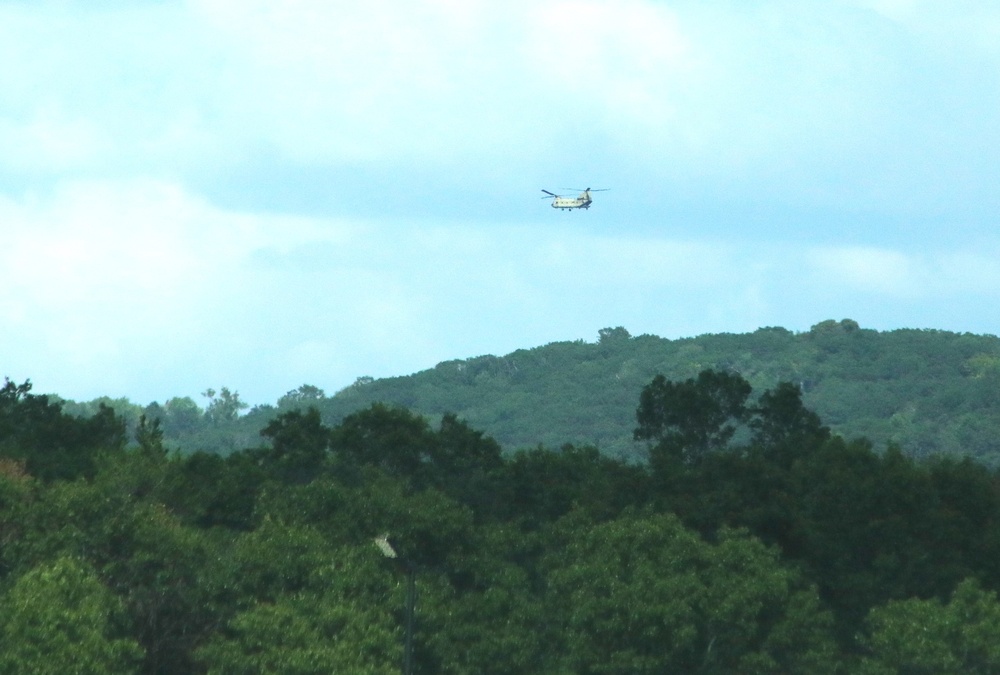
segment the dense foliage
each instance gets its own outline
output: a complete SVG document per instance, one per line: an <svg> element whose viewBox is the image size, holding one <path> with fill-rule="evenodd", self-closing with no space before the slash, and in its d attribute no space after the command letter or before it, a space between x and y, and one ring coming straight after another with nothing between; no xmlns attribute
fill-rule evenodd
<svg viewBox="0 0 1000 675"><path fill-rule="evenodd" d="M805 406L799 385L785 382L759 392L735 371L705 370L684 380L655 377L633 393L633 431L650 462L627 462L586 446L542 447L504 455L498 442L451 414L434 424L403 408L374 403L329 426L315 407L291 407L262 426L257 441L227 454L169 452L159 418L137 420L134 444L121 440L122 421L92 423L8 381L0 404L0 672L203 673L392 673L402 664L408 576L416 579L415 673L1000 673L1000 475L969 459L909 457L896 447L877 453L867 441L841 438ZM373 540L387 536L398 557L386 558Z"/></svg>
<svg viewBox="0 0 1000 675"><path fill-rule="evenodd" d="M738 374L759 392L789 381L800 387L807 406L819 414L832 431L846 438L867 437L880 450L893 443L916 458L937 455L968 456L995 467L1000 461L1000 337L911 329L882 332L860 328L853 320L821 322L802 334L779 328L763 328L749 334L704 335L675 341L649 335L632 337L624 328L601 329L597 342L559 342L510 354L449 361L410 376L375 380L367 376L332 396L308 384L284 395L274 406L260 406L241 414L245 404L230 390L206 391L204 408L186 396L143 407L123 399L100 399L85 404L67 403L67 410L78 416L96 413L101 404L112 407L133 429L142 415L159 420L171 447L224 454L254 444L258 430L281 413L315 406L325 425L337 425L347 416L378 402L399 406L437 420L448 411L495 438L506 450L564 444L593 445L609 456L641 459L643 445L632 442L636 393L656 375L681 382L707 369Z"/></svg>

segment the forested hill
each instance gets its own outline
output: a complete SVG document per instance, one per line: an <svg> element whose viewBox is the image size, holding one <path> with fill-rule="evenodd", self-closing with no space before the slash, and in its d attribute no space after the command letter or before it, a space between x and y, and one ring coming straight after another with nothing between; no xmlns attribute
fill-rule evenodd
<svg viewBox="0 0 1000 675"><path fill-rule="evenodd" d="M361 378L353 385L329 397L318 387L305 385L281 398L275 406L260 406L238 417L239 400L226 390L202 411L191 399L177 399L145 409L161 418L168 442L186 449L226 451L260 444L259 431L276 414L298 407L317 406L325 423L332 424L378 400L433 417L450 412L498 440L506 450L537 446L596 445L607 455L639 457L644 447L632 440L639 392L658 373L673 381L689 378L708 368L740 373L758 393L786 380L802 386L804 402L835 432L848 438L865 436L879 449L896 442L907 455L920 456L942 453L968 455L990 465L1000 464L1000 337L933 330L906 329L883 332L862 328L853 320L828 320L799 333L772 326L746 334L715 334L672 340L649 335L631 336L624 327L599 330L597 342L558 342L509 354L447 361L413 375L383 379ZM136 407L125 417L135 419L143 409ZM120 413L123 402L109 401Z"/></svg>
<svg viewBox="0 0 1000 675"><path fill-rule="evenodd" d="M565 429L605 403L635 408L637 432L648 444L648 462L636 465L586 447L535 448L507 453L490 437L449 414L432 423L407 409L376 404L325 425L317 409L241 411L235 391L210 392L204 412L181 399L146 408L131 442L119 417L107 406L85 419L9 380L0 390L0 673L78 673L176 675L227 673L388 673L411 661L417 673L614 673L644 675L663 673L1000 673L1000 471L970 460L906 458L896 447L876 453L867 442L834 436L788 381L758 392L739 374L709 368L681 381L655 376L631 396L617 384L648 350L665 363L685 352L697 362L733 339L744 346L729 368L781 363L780 355L808 355L815 368L797 373L816 392L835 375L805 380L824 363L839 359L868 374L895 337L917 354L924 338L937 337L949 359L915 358L908 368L941 372L936 381L948 382L955 354L968 370L991 362L972 337L865 334L849 323L819 328L811 338L775 331L674 343L604 330L597 345L557 345L496 359L448 364L401 382L410 385L430 376L463 384L448 389L522 394L521 407L554 403L529 388L532 380L562 404L536 413L542 419L578 407ZM171 452L160 424L177 429L190 422L186 442L223 441L246 446L228 454ZM303 386L283 398L282 407L314 402L330 409L353 396L325 397L316 387ZM988 369L956 376L969 387L994 375ZM753 358L755 340L772 343L771 361ZM356 386L355 400L392 382ZM253 437L242 435L271 415Z"/></svg>
<svg viewBox="0 0 1000 675"><path fill-rule="evenodd" d="M561 342L509 354L450 361L411 376L372 381L364 379L319 404L322 412L333 420L376 401L392 402L433 416L450 410L498 440L508 449L538 445L597 444L605 453L630 455L640 450L632 439L639 391L658 373L673 381L689 378L708 368L739 372L758 393L784 380L801 385L804 402L835 432L847 437L866 436L878 447L897 442L907 454L961 453L995 465L1000 459L1000 338L932 330L898 330L883 332L860 328L856 322L829 320L798 334L782 328L763 328L748 334L717 334L674 340L648 335L632 336L623 328L600 330L597 343Z"/></svg>

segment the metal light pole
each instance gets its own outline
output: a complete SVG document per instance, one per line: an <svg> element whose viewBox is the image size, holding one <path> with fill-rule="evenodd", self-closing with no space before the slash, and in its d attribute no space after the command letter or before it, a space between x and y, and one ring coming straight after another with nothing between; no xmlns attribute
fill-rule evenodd
<svg viewBox="0 0 1000 675"><path fill-rule="evenodd" d="M415 566L411 563L406 563L407 576L406 626L405 633L404 656L403 675L412 675L413 647L414 619L415 597Z"/></svg>
<svg viewBox="0 0 1000 675"><path fill-rule="evenodd" d="M374 539L375 544L387 558L398 560L403 564L407 575L407 587L405 623L405 631L403 675L412 675L413 649L414 615L415 600L416 592L415 585L416 567L411 561L401 558L395 549L388 540L388 535L383 535Z"/></svg>

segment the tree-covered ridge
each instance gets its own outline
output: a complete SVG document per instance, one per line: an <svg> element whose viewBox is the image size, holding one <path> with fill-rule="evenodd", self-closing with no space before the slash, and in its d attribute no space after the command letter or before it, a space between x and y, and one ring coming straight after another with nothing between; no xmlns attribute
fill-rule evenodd
<svg viewBox="0 0 1000 675"><path fill-rule="evenodd" d="M169 453L159 422L141 419L131 444L31 393L29 383L4 387L0 423L0 673L396 673L402 660L407 570L414 570L419 588L414 640L416 673L974 673L1000 673L1000 600L1000 474L968 459L916 459L833 434L790 381L759 392L734 372L706 370L682 381L656 376L635 394L633 431L651 460L639 466L574 444L504 453L496 441L451 414L434 423L406 409L376 403L328 426L315 408L288 410L269 421L254 444L224 455ZM400 557L385 558L373 541L387 534ZM49 472L48 453L73 460L61 472Z"/></svg>
<svg viewBox="0 0 1000 675"><path fill-rule="evenodd" d="M762 328L749 334L719 334L672 340L649 335L632 336L623 327L602 329L596 342L559 342L510 354L449 361L412 375L382 379L365 378L329 397L317 386L305 385L287 393L273 405L261 405L245 413L238 392L206 390L203 406L185 396L142 407L125 399L100 399L87 403L64 402L67 412L85 417L96 413L102 404L115 410L133 430L141 415L160 420L168 445L187 451L205 450L224 454L253 443L259 429L282 412L315 406L328 426L376 402L404 407L435 420L450 412L494 437L507 451L539 445L595 445L611 456L642 460L643 447L632 438L635 393L656 375L681 381L708 369L738 374L760 392L786 380L800 386L806 403L837 433L847 438L866 437L879 449L895 443L913 456L969 456L994 466L1000 462L1000 337L909 329L881 332L860 328L855 321L821 321L807 332L796 333L780 328Z"/></svg>
<svg viewBox="0 0 1000 675"><path fill-rule="evenodd" d="M994 464L1000 461L1000 343L998 337L925 330L874 331L860 328L854 321L824 321L803 334L779 328L763 328L749 334L724 334L672 340L647 335L632 337L622 328L601 330L597 343L565 342L495 357L450 361L411 376L361 382L318 404L326 419L332 421L379 400L431 415L451 411L494 436L507 449L564 443L595 444L612 456L634 457L642 451L632 441L635 392L657 374L680 381L709 368L738 374L760 391L785 380L800 385L806 402L834 431L846 437L866 437L880 448L895 442L917 457L938 454L969 456Z"/></svg>

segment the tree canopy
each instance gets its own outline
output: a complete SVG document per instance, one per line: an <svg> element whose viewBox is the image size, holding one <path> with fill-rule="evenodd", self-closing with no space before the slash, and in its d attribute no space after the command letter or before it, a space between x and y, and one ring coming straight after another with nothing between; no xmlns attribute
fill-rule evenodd
<svg viewBox="0 0 1000 675"><path fill-rule="evenodd" d="M408 579L415 579L414 663L419 673L787 673L996 672L1000 579L1000 475L986 464L951 457L917 458L894 446L878 451L868 440L839 436L810 408L801 382L783 381L759 391L737 371L707 369L681 380L656 375L633 393L633 428L648 462L610 455L591 445L534 446L505 454L498 442L453 413L434 419L389 403L375 403L328 424L319 408L290 405L265 419L251 444L223 453L171 451L161 418L138 417L134 442L124 441L125 420L105 411L99 424L70 414L61 403L31 394L29 385L6 384L0 418L0 672L286 673L387 673L399 670L407 624ZM851 340L861 329L840 324L822 328L820 339ZM321 402L321 393L300 388L294 401ZM374 542L388 536L397 555L387 559ZM635 340L620 333L608 333L605 348Z"/></svg>
<svg viewBox="0 0 1000 675"><path fill-rule="evenodd" d="M1000 466L1000 337L933 330L904 329L882 332L860 327L854 320L822 321L803 333L772 326L744 334L712 334L672 340L649 335L632 335L623 327L600 329L594 341L557 342L500 356L489 355L448 361L409 376L376 379L366 376L330 395L316 385L304 384L280 397L276 404L247 409L238 392L224 387L207 389L204 408L187 396L142 406L124 399L104 398L85 403L63 402L66 413L89 418L104 404L124 419L131 434L141 416L159 420L168 446L187 452L202 451L224 454L253 445L259 430L282 413L315 407L328 427L376 403L402 407L426 417L432 425L448 412L495 439L506 452L537 446L593 445L609 456L640 460L643 447L633 442L635 394L658 374L679 385L706 370L737 374L760 393L787 382L833 432L846 438L865 437L879 450L893 443L915 458L944 455L972 457L983 463Z"/></svg>

